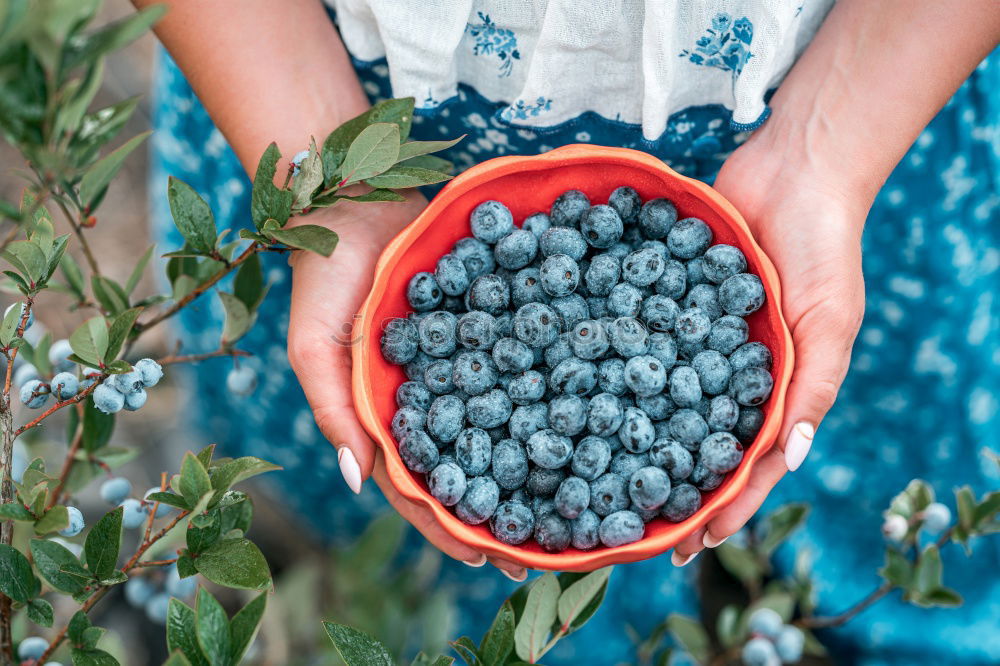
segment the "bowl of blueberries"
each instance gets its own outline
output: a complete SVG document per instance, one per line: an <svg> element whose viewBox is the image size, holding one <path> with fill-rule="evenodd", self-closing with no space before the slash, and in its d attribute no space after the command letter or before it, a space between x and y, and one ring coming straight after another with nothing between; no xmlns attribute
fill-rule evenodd
<svg viewBox="0 0 1000 666"><path fill-rule="evenodd" d="M754 463L774 445L794 360L791 337L781 313L778 275L736 209L706 184L678 174L650 155L627 149L574 144L537 156L493 158L457 176L386 248L377 264L373 287L358 316L353 354L353 394L360 421L383 452L390 481L403 496L430 509L449 534L479 551L535 569L583 571L660 555L694 532L735 499L747 483Z"/></svg>

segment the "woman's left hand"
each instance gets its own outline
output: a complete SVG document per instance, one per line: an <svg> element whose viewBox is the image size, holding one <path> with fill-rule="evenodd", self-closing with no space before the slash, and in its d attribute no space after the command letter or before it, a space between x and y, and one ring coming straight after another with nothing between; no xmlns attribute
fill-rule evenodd
<svg viewBox="0 0 1000 666"><path fill-rule="evenodd" d="M696 533L677 545L671 561L681 567L705 547L715 547L746 524L784 473L798 469L807 453L818 425L834 402L849 365L851 349L864 313L864 288L861 266L860 236L871 198L831 181L827 173L812 168L807 158L802 164L777 158L781 151L760 149L765 140L745 144L726 161L714 186L742 213L761 247L774 263L781 281L783 314L792 334L796 357L777 445L757 462L741 496Z"/></svg>

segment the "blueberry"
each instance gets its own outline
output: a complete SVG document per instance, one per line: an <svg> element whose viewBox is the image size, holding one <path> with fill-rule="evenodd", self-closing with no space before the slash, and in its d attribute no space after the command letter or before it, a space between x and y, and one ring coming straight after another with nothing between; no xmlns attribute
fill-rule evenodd
<svg viewBox="0 0 1000 666"><path fill-rule="evenodd" d="M950 509L945 505L939 502L933 502L926 507L922 513L923 527L932 532L939 533L948 527L951 522L952 516Z"/></svg>
<svg viewBox="0 0 1000 666"><path fill-rule="evenodd" d="M636 396L636 406L646 413L652 421L658 421L666 419L676 411L677 407L675 403L664 393L658 393L648 396Z"/></svg>
<svg viewBox="0 0 1000 666"><path fill-rule="evenodd" d="M709 435L702 441L699 451L701 463L710 471L720 474L724 474L736 468L743 459L743 447L733 435L727 432L716 432Z"/></svg>
<svg viewBox="0 0 1000 666"><path fill-rule="evenodd" d="M608 329L611 345L618 354L626 359L643 354L648 350L648 331L640 322L631 317L622 316L612 322Z"/></svg>
<svg viewBox="0 0 1000 666"><path fill-rule="evenodd" d="M535 525L535 519L530 507L520 501L506 501L499 504L490 522L491 531L497 539L503 543L510 545L518 545L525 542L533 533Z"/></svg>
<svg viewBox="0 0 1000 666"><path fill-rule="evenodd" d="M118 412L124 407L125 397L114 385L113 378L109 377L92 392L95 407L106 414L112 414Z"/></svg>
<svg viewBox="0 0 1000 666"><path fill-rule="evenodd" d="M708 427L704 419L696 411L689 409L680 409L669 418L669 432L671 437L679 442L689 450L696 451L701 442L708 434Z"/></svg>
<svg viewBox="0 0 1000 666"><path fill-rule="evenodd" d="M452 254L461 259L465 266L470 281L482 275L492 273L495 267L495 262L493 253L489 246L478 239L467 237L456 242L452 249Z"/></svg>
<svg viewBox="0 0 1000 666"><path fill-rule="evenodd" d="M696 464L688 480L697 487L701 492L707 492L715 489L721 484L726 475L713 472L706 467L700 459Z"/></svg>
<svg viewBox="0 0 1000 666"><path fill-rule="evenodd" d="M558 393L581 396L590 392L597 385L597 368L593 363L574 357L570 357L562 361L554 368L549 376L549 385L552 390Z"/></svg>
<svg viewBox="0 0 1000 666"><path fill-rule="evenodd" d="M534 464L547 469L559 469L568 464L573 454L573 443L570 438L559 434L551 429L545 429L532 434L527 441L526 449L528 457Z"/></svg>
<svg viewBox="0 0 1000 666"><path fill-rule="evenodd" d="M727 431L733 430L737 426L740 411L740 407L731 397L720 395L712 398L709 404L709 408L705 418L709 428L712 432Z"/></svg>
<svg viewBox="0 0 1000 666"><path fill-rule="evenodd" d="M77 507L66 507L68 516L68 525L57 532L62 536L67 537L73 537L79 534L85 528L85 521L83 515Z"/></svg>
<svg viewBox="0 0 1000 666"><path fill-rule="evenodd" d="M571 469L574 475L591 482L606 471L611 459L611 447L607 440L602 437L594 436L586 436L576 446L572 458Z"/></svg>
<svg viewBox="0 0 1000 666"><path fill-rule="evenodd" d="M428 365L435 360L435 359L421 350L419 350L412 360L403 366L404 372L407 378L411 381L423 382L424 374Z"/></svg>
<svg viewBox="0 0 1000 666"><path fill-rule="evenodd" d="M443 293L447 296L460 296L464 294L470 283L469 273L463 260L456 254L449 253L441 257L437 262L434 273L434 278Z"/></svg>
<svg viewBox="0 0 1000 666"><path fill-rule="evenodd" d="M712 350L706 350L697 354L691 361L691 368L696 372L699 379L701 389L708 395L714 396L725 392L729 384L732 374L732 370L728 360L719 352Z"/></svg>
<svg viewBox="0 0 1000 666"><path fill-rule="evenodd" d="M535 541L547 552L560 552L569 547L571 540L571 529L569 521L553 511L537 517L534 532Z"/></svg>
<svg viewBox="0 0 1000 666"><path fill-rule="evenodd" d="M558 297L551 299L550 305L560 318L560 329L568 332L578 323L590 317L589 309L586 300L578 293L573 293L566 296Z"/></svg>
<svg viewBox="0 0 1000 666"><path fill-rule="evenodd" d="M117 506L124 502L131 491L132 486L128 479L121 477L113 477L103 482L100 487L99 492L101 499L108 504L113 506Z"/></svg>
<svg viewBox="0 0 1000 666"><path fill-rule="evenodd" d="M773 380L769 372L763 368L755 367L749 367L734 373L730 381L730 389L734 398L740 405L749 406L761 405L770 396L773 386Z"/></svg>
<svg viewBox="0 0 1000 666"><path fill-rule="evenodd" d="M231 368L227 374L226 379L226 390L233 395L238 396L247 396L253 393L256 388L258 381L257 371L249 365L244 364ZM415 346L414 358L419 351Z"/></svg>
<svg viewBox="0 0 1000 666"><path fill-rule="evenodd" d="M654 440L655 432L649 417L640 409L633 407L625 408L623 422L617 433L620 441L627 450L634 453L643 453L650 448Z"/></svg>
<svg viewBox="0 0 1000 666"><path fill-rule="evenodd" d="M633 188L626 186L621 186L612 191L608 201L609 206L613 208L619 216L623 223L627 225L634 225L640 221L640 212L643 207L642 201L639 195Z"/></svg>
<svg viewBox="0 0 1000 666"><path fill-rule="evenodd" d="M17 386L21 386L31 380L36 379L40 379L40 375L36 367L29 363L21 363L13 374L12 383Z"/></svg>
<svg viewBox="0 0 1000 666"><path fill-rule="evenodd" d="M639 397L645 397L652 396L661 392L666 384L666 372L662 364L657 358L647 355L633 356L627 361L625 369L625 381L628 387Z"/></svg>
<svg viewBox="0 0 1000 666"><path fill-rule="evenodd" d="M655 294L643 300L641 307L641 317L651 331L664 332L671 331L674 327L675 321L681 309L674 300L664 295Z"/></svg>
<svg viewBox="0 0 1000 666"><path fill-rule="evenodd" d="M725 315L712 322L710 331L705 341L708 348L719 352L725 355L731 354L748 340L749 328L745 320L739 317L730 315Z"/></svg>
<svg viewBox="0 0 1000 666"><path fill-rule="evenodd" d="M743 647L740 654L743 666L777 666L780 661L774 646L769 640L761 637L756 637L750 639Z"/></svg>
<svg viewBox="0 0 1000 666"><path fill-rule="evenodd" d="M575 476L570 476L562 481L554 497L554 501L557 512L566 519L572 520L578 517L590 505L590 486L585 479Z"/></svg>
<svg viewBox="0 0 1000 666"><path fill-rule="evenodd" d="M570 190L560 195L553 203L550 212L551 224L555 226L578 227L583 214L590 208L590 200L584 193L578 190Z"/></svg>
<svg viewBox="0 0 1000 666"><path fill-rule="evenodd" d="M608 296L613 288L619 281L621 272L621 260L608 252L593 256L584 275L584 283L589 293L595 296Z"/></svg>
<svg viewBox="0 0 1000 666"><path fill-rule="evenodd" d="M468 524L477 525L489 520L495 512L499 503L499 488L496 482L491 478L483 476L478 476L468 479L466 490L460 501L455 506L456 513L460 520Z"/></svg>
<svg viewBox="0 0 1000 666"><path fill-rule="evenodd" d="M637 230L634 226L626 229L623 239L606 250L606 253L611 255L617 259L619 263L634 249L629 243L625 242L624 236L630 234L635 237Z"/></svg>
<svg viewBox="0 0 1000 666"><path fill-rule="evenodd" d="M128 604L134 608L142 608L147 602L156 592L156 587L145 577L136 577L132 576L124 583L124 595Z"/></svg>
<svg viewBox="0 0 1000 666"><path fill-rule="evenodd" d="M426 412L429 409L434 397L425 384L414 381L407 381L400 385L396 392L396 403L398 407L414 407Z"/></svg>
<svg viewBox="0 0 1000 666"><path fill-rule="evenodd" d="M513 231L514 226L512 214L506 206L498 201L488 200L475 207L470 217L470 225L473 236L484 243L491 244L496 243L502 238Z"/></svg>
<svg viewBox="0 0 1000 666"><path fill-rule="evenodd" d="M695 344L702 343L709 333L711 329L711 321L707 314L698 308L689 308L681 311L675 321L675 329L677 338L679 343L690 344Z"/></svg>
<svg viewBox="0 0 1000 666"><path fill-rule="evenodd" d="M471 425L482 428L492 428L500 426L508 421L512 412L512 402L506 393L499 389L493 389L482 395L473 396L468 399L466 405L467 412L466 416Z"/></svg>
<svg viewBox="0 0 1000 666"><path fill-rule="evenodd" d="M739 347L730 355L729 360L734 373L744 369L754 367L769 370L772 368L773 362L770 350L762 343L756 341L747 343Z"/></svg>
<svg viewBox="0 0 1000 666"><path fill-rule="evenodd" d="M539 246L542 256L549 257L558 254L564 254L577 262L583 259L589 247L578 229L573 228L554 226L543 233L539 239Z"/></svg>
<svg viewBox="0 0 1000 666"><path fill-rule="evenodd" d="M454 441L462 430L466 414L465 404L457 397L453 395L442 395L434 400L427 413L426 430L435 440L446 443Z"/></svg>
<svg viewBox="0 0 1000 666"><path fill-rule="evenodd" d="M719 286L719 302L727 314L745 316L758 310L762 307L765 301L765 293L760 278L753 274L741 273L728 278Z"/></svg>
<svg viewBox="0 0 1000 666"><path fill-rule="evenodd" d="M742 251L736 247L730 245L720 244L708 248L704 255L704 273L706 278L716 284L720 284L733 275L745 272L747 268L747 261Z"/></svg>
<svg viewBox="0 0 1000 666"><path fill-rule="evenodd" d="M677 360L677 345L672 336L660 332L656 332L649 335L647 339L647 354L658 359L663 365L667 371L674 366Z"/></svg>
<svg viewBox="0 0 1000 666"><path fill-rule="evenodd" d="M665 260L656 250L649 248L643 248L635 251L626 256L622 263L622 279L636 286L648 286L654 284L664 271L665 265Z"/></svg>
<svg viewBox="0 0 1000 666"><path fill-rule="evenodd" d="M609 472L590 482L590 508L601 518L626 508L630 502L627 490L628 484L625 477Z"/></svg>
<svg viewBox="0 0 1000 666"><path fill-rule="evenodd" d="M545 395L546 385L544 376L536 371L530 370L513 376L506 389L512 403L519 405L527 405L538 402Z"/></svg>
<svg viewBox="0 0 1000 666"><path fill-rule="evenodd" d="M418 312L430 311L437 307L442 301L444 293L431 273L427 272L418 272L411 279L407 288L407 299L411 307Z"/></svg>
<svg viewBox="0 0 1000 666"><path fill-rule="evenodd" d="M585 300L589 314L593 318L597 319L609 316L608 303L608 299L601 297L587 297Z"/></svg>
<svg viewBox="0 0 1000 666"><path fill-rule="evenodd" d="M17 653L19 660L39 660L49 647L49 642L41 637L26 637L19 643Z"/></svg>
<svg viewBox="0 0 1000 666"><path fill-rule="evenodd" d="M689 366L680 366L675 368L670 372L669 385L670 396L677 406L684 408L690 408L697 404L702 396L702 389L699 376L696 370Z"/></svg>
<svg viewBox="0 0 1000 666"><path fill-rule="evenodd" d="M49 384L37 379L33 379L26 382L20 387L19 393L20 401L30 409L39 409L45 405L51 393L51 388Z"/></svg>
<svg viewBox="0 0 1000 666"><path fill-rule="evenodd" d="M700 308L710 321L714 321L723 315L723 311L719 302L718 293L718 288L713 285L705 284L699 284L692 287L682 302L685 309Z"/></svg>
<svg viewBox="0 0 1000 666"><path fill-rule="evenodd" d="M624 410L618 398L613 394L605 392L593 397L588 403L587 428L592 434L602 438L611 436L618 431L624 419Z"/></svg>
<svg viewBox="0 0 1000 666"><path fill-rule="evenodd" d="M639 226L646 238L657 239L666 237L677 220L677 212L675 206L668 200L664 198L656 198L645 203L640 210L638 220Z"/></svg>
<svg viewBox="0 0 1000 666"><path fill-rule="evenodd" d="M525 267L532 262L538 251L539 241L535 234L528 230L520 229L512 232L499 241L494 249L496 263L509 270L517 270Z"/></svg>
<svg viewBox="0 0 1000 666"><path fill-rule="evenodd" d="M487 432L480 428L474 427L463 430L455 441L455 454L456 462L463 472L469 476L478 476L484 474L491 464L492 440Z"/></svg>
<svg viewBox="0 0 1000 666"><path fill-rule="evenodd" d="M661 510L661 515L670 522L680 522L695 514L701 505L701 492L695 487L687 483L681 483L673 486L670 495Z"/></svg>
<svg viewBox="0 0 1000 666"><path fill-rule="evenodd" d="M128 498L123 501L120 506L123 508L123 513L122 524L125 529L138 529L145 523L149 515L148 509L146 505L138 499Z"/></svg>
<svg viewBox="0 0 1000 666"><path fill-rule="evenodd" d="M586 243L595 248L606 249L618 242L622 235L624 228L622 219L613 207L606 205L596 205L588 209L582 217L580 223L580 230Z"/></svg>
<svg viewBox="0 0 1000 666"><path fill-rule="evenodd" d="M402 365L409 362L415 357L419 347L419 336L417 326L409 320L401 318L394 318L389 321L384 331L380 342L382 355L389 362L398 365Z"/></svg>
<svg viewBox="0 0 1000 666"><path fill-rule="evenodd" d="M607 301L607 309L610 316L621 317L636 317L640 314L643 296L642 292L635 286L629 283L622 282L616 285L611 289Z"/></svg>
<svg viewBox="0 0 1000 666"><path fill-rule="evenodd" d="M491 458L492 476L499 486L505 490L514 490L523 486L528 475L529 467L527 455L524 445L513 439L503 439L494 445Z"/></svg>
<svg viewBox="0 0 1000 666"><path fill-rule="evenodd" d="M644 524L642 520L636 513L626 510L620 510L606 516L602 521L599 530L599 536L601 543L607 547L617 547L641 540L644 534Z"/></svg>
<svg viewBox="0 0 1000 666"><path fill-rule="evenodd" d="M465 473L456 463L448 461L439 463L430 473L427 478L428 487L432 495L445 506L452 506L458 503L466 491L467 482Z"/></svg>
<svg viewBox="0 0 1000 666"><path fill-rule="evenodd" d="M424 430L426 422L426 412L419 408L413 407L402 407L397 410L390 424L390 430L393 438L399 441L405 437L410 432L416 430Z"/></svg>
<svg viewBox="0 0 1000 666"><path fill-rule="evenodd" d="M598 368L598 383L601 391L607 393L617 396L623 395L627 389L624 376L625 372L625 361L619 358L610 358L601 362Z"/></svg>
<svg viewBox="0 0 1000 666"><path fill-rule="evenodd" d="M473 280L466 295L466 303L469 310L480 310L495 316L500 314L508 308L510 301L510 290L507 282L497 275L492 273L479 276Z"/></svg>
<svg viewBox="0 0 1000 666"><path fill-rule="evenodd" d="M439 462L439 451L432 439L424 431L416 430L406 434L399 444L399 453L404 463L410 470L420 473L430 472Z"/></svg>
<svg viewBox="0 0 1000 666"><path fill-rule="evenodd" d="M687 271L684 264L676 260L670 259L665 262L663 272L653 285L656 293L670 298L674 300L680 299L687 292Z"/></svg>
<svg viewBox="0 0 1000 666"><path fill-rule="evenodd" d="M548 419L552 430L561 435L572 436L578 434L587 426L587 405L585 401L574 395L558 395L548 403Z"/></svg>
<svg viewBox="0 0 1000 666"><path fill-rule="evenodd" d="M540 268L540 279L542 287L550 296L565 296L571 294L576 288L579 283L580 275L578 264L569 256L565 254L553 254L543 261Z"/></svg>
<svg viewBox="0 0 1000 666"><path fill-rule="evenodd" d="M575 548L581 550L589 550L595 548L599 542L599 530L601 519L596 513L589 509L585 509L575 520L571 521L571 545Z"/></svg>
<svg viewBox="0 0 1000 666"><path fill-rule="evenodd" d="M457 348L457 337L456 332L458 319L454 314L443 311L435 311L422 318L418 326L419 345L420 349L431 357L442 358L451 356Z"/></svg>
<svg viewBox="0 0 1000 666"><path fill-rule="evenodd" d="M457 389L464 391L470 395L481 395L496 385L499 373L490 355L481 351L459 353L453 363L453 382Z"/></svg>
<svg viewBox="0 0 1000 666"><path fill-rule="evenodd" d="M543 212L537 212L528 216L522 223L522 229L527 230L534 234L536 238L541 236L544 232L552 226L552 223L549 215Z"/></svg>
<svg viewBox="0 0 1000 666"><path fill-rule="evenodd" d="M751 633L770 639L776 639L780 633L784 625L784 621L779 613L771 608L762 607L755 610L750 616L748 623L748 628Z"/></svg>
<svg viewBox="0 0 1000 666"><path fill-rule="evenodd" d="M607 332L601 322L591 319L587 319L577 323L573 328L568 339L571 350L576 357L587 360L595 360L604 356L610 346L610 340Z"/></svg>
<svg viewBox="0 0 1000 666"><path fill-rule="evenodd" d="M530 347L547 347L555 341L559 334L559 317L551 307L542 303L529 303L520 307L515 314L513 322L513 333L516 338Z"/></svg>
<svg viewBox="0 0 1000 666"><path fill-rule="evenodd" d="M776 652L783 663L797 663L802 657L804 645L804 635L800 629L791 625L783 627L774 642Z"/></svg>
<svg viewBox="0 0 1000 666"><path fill-rule="evenodd" d="M648 453L636 454L623 450L614 454L609 465L609 471L620 476L625 479L629 479L634 472L650 464L650 457Z"/></svg>
<svg viewBox="0 0 1000 666"><path fill-rule="evenodd" d="M567 475L565 469L548 469L544 467L534 466L529 472L525 487L530 494L537 498L550 498L554 496L561 482L565 479ZM535 515L539 515L538 510Z"/></svg>
<svg viewBox="0 0 1000 666"><path fill-rule="evenodd" d="M652 511L658 509L667 501L671 488L671 483L667 472L657 466L647 466L636 471L631 475L629 485L629 495L633 503L644 511Z"/></svg>
<svg viewBox="0 0 1000 666"><path fill-rule="evenodd" d="M712 231L705 222L697 218L691 217L679 220L673 224L667 235L667 244L672 254L681 259L692 259L704 253L711 243L712 239Z"/></svg>
<svg viewBox="0 0 1000 666"><path fill-rule="evenodd" d="M697 257L686 262L685 268L686 272L686 279L689 290L699 285L705 285L710 282L704 273L704 257Z"/></svg>
<svg viewBox="0 0 1000 666"><path fill-rule="evenodd" d="M675 440L665 438L654 441L649 453L651 463L663 468L672 480L679 481L686 479L693 472L694 460L691 452Z"/></svg>
<svg viewBox="0 0 1000 666"><path fill-rule="evenodd" d="M428 365L425 371L424 380L425 384L430 391L437 395L441 395L452 393L455 389L453 378L454 371L452 362L447 359L436 359Z"/></svg>
<svg viewBox="0 0 1000 666"><path fill-rule="evenodd" d="M144 387L142 373L134 368L131 372L113 375L108 379L114 382L114 385L121 393L126 394L141 391Z"/></svg>
<svg viewBox="0 0 1000 666"><path fill-rule="evenodd" d="M547 413L547 405L539 403L529 405L520 406L513 410L508 426L512 437L518 441L525 442L536 432L548 428Z"/></svg>
<svg viewBox="0 0 1000 666"><path fill-rule="evenodd" d="M534 356L530 348L521 341L508 337L504 337L497 341L492 350L492 358L499 372L504 373L513 373L524 372L532 367L534 360Z"/></svg>
<svg viewBox="0 0 1000 666"><path fill-rule="evenodd" d="M548 368L553 369L563 361L574 356L572 348L570 344L571 332L564 332L559 335L555 342L545 349L543 356L545 364Z"/></svg>

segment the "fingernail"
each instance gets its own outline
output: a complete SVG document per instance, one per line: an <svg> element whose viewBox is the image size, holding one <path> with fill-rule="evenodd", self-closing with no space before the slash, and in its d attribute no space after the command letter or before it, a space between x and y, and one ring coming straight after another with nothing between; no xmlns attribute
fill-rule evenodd
<svg viewBox="0 0 1000 666"><path fill-rule="evenodd" d="M676 567L683 567L693 560L700 552L700 551L684 556L675 551L671 555L671 563Z"/></svg>
<svg viewBox="0 0 1000 666"><path fill-rule="evenodd" d="M793 426L786 443L785 450L785 457L786 465L789 471L794 471L799 468L807 455L810 449L815 433L815 429L813 425L807 422L799 422Z"/></svg>
<svg viewBox="0 0 1000 666"><path fill-rule="evenodd" d="M522 568L516 576L506 570L501 569L501 573L508 578L513 581L519 583L525 581L527 576L527 569Z"/></svg>
<svg viewBox="0 0 1000 666"><path fill-rule="evenodd" d="M342 446L338 451L338 461L340 470L346 483L355 494L361 493L362 477L360 467L352 451L347 446Z"/></svg>
<svg viewBox="0 0 1000 666"><path fill-rule="evenodd" d="M463 563L470 567L475 568L479 568L483 566L487 562L487 558L485 554L481 554L480 557L474 560L464 560Z"/></svg>
<svg viewBox="0 0 1000 666"><path fill-rule="evenodd" d="M720 538L715 537L710 533L706 531L703 537L703 543L705 547L710 548L714 548L720 545L726 541L729 537L727 536Z"/></svg>

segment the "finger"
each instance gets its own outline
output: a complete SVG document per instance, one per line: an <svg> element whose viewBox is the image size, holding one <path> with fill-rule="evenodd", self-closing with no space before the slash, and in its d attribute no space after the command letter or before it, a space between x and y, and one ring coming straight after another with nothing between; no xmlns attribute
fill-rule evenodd
<svg viewBox="0 0 1000 666"><path fill-rule="evenodd" d="M779 449L772 449L755 464L746 487L735 501L724 509L706 525L706 531L701 541L705 547L713 548L724 542L727 538L741 529L749 519L760 507L773 488L787 471L784 455Z"/></svg>
<svg viewBox="0 0 1000 666"><path fill-rule="evenodd" d="M484 566L487 558L481 553L450 536L438 522L429 510L408 500L396 491L388 478L384 465L380 461L375 467L372 477L379 486L386 498L396 511L415 527L429 542L448 556L474 567Z"/></svg>
<svg viewBox="0 0 1000 666"><path fill-rule="evenodd" d="M691 562L704 547L703 542L703 537L706 528L702 527L697 530L675 546L674 551L671 555L671 561L674 566L682 567Z"/></svg>
<svg viewBox="0 0 1000 666"><path fill-rule="evenodd" d="M527 577L527 569L524 567L504 559L495 557L489 557L488 560L492 565L498 569L508 578L515 582L523 582Z"/></svg>

